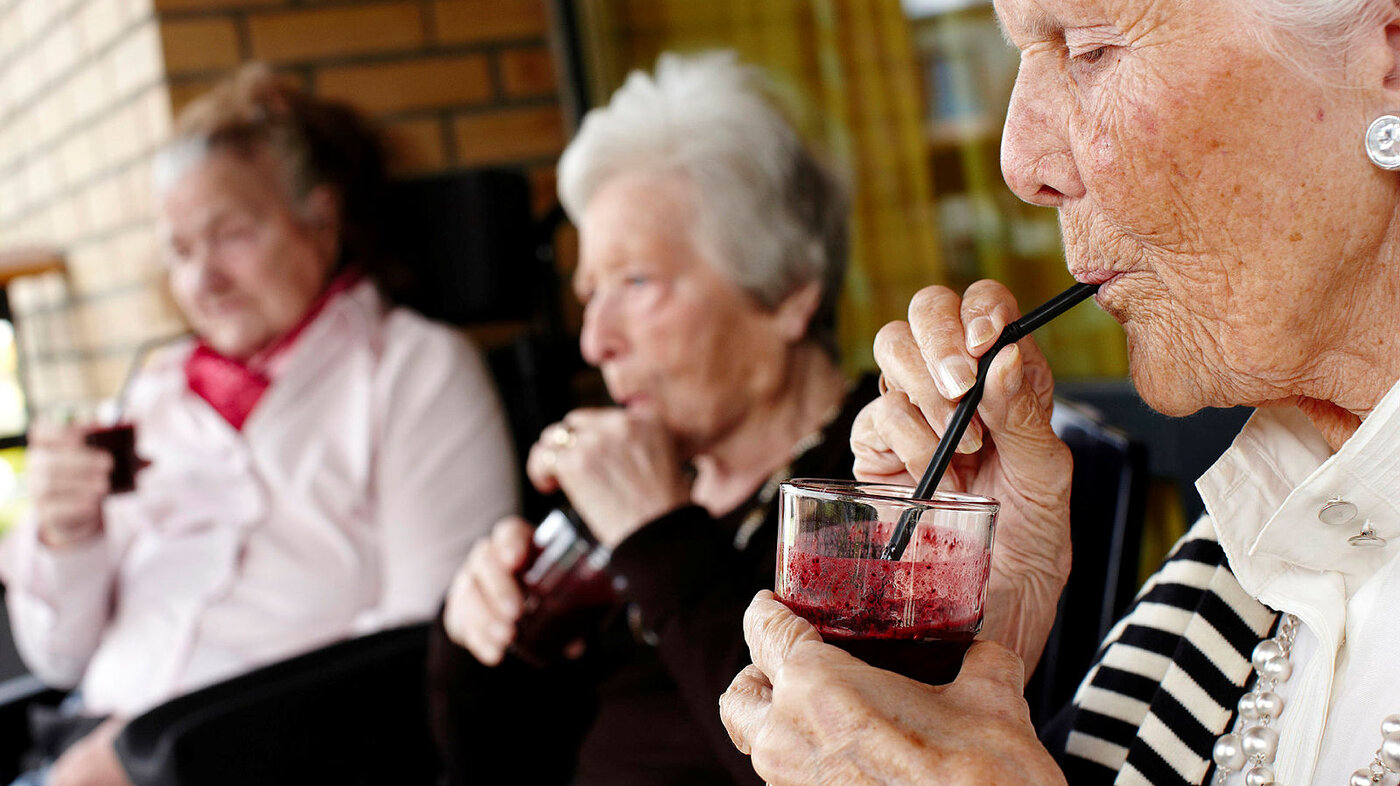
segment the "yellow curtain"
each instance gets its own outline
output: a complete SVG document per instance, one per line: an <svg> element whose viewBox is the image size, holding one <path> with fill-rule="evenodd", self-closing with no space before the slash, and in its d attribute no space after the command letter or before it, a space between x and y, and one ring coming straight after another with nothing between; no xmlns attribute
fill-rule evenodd
<svg viewBox="0 0 1400 786"><path fill-rule="evenodd" d="M580 0L580 14L593 102L601 104L632 68L650 68L661 51L692 51L721 47L735 49L743 60L767 69L782 89L791 91L808 111L796 118L803 133L849 170L853 192L853 221L850 265L841 313L841 341L849 369L872 368L871 338L882 323L905 316L909 298L919 287L944 280L935 225L933 193L925 145L918 55L898 0Z"/></svg>

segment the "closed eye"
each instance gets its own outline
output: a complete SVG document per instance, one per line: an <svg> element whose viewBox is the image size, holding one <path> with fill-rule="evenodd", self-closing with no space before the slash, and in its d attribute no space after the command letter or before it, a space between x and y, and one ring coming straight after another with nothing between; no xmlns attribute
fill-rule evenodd
<svg viewBox="0 0 1400 786"><path fill-rule="evenodd" d="M1109 47L1103 46L1090 49L1083 52L1071 54L1072 59L1081 64L1088 65L1092 65L1101 61L1108 53Z"/></svg>

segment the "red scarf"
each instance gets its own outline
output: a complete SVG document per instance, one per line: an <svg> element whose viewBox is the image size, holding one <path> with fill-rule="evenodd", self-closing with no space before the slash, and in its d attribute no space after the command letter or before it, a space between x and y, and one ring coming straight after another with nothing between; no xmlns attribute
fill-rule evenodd
<svg viewBox="0 0 1400 786"><path fill-rule="evenodd" d="M296 325L255 356L257 360L252 364L222 355L200 340L186 362L184 369L189 389L202 398L234 428L241 431L244 423L272 382L267 370L274 361L288 351L302 332L319 314L329 301L358 282L362 277L358 271L347 270L336 277L310 306Z"/></svg>

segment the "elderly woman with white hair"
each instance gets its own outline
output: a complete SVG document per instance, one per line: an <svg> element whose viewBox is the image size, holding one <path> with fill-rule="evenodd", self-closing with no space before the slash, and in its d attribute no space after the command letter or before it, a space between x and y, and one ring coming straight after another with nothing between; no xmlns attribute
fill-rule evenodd
<svg viewBox="0 0 1400 786"><path fill-rule="evenodd" d="M853 457L845 440L858 408L875 393L852 394L833 357L834 305L844 271L847 212L842 186L815 158L770 101L759 75L724 52L685 58L663 55L653 76L635 72L604 107L591 111L560 162L561 201L581 230L581 254L573 285L584 307L581 343L584 359L599 368L616 407L577 409L546 431L530 453L527 470L537 489L564 492L585 524L612 553L607 570L623 584L625 609L574 644L569 657L542 669L525 663L512 648L523 600L515 574L526 561L532 529L520 519L506 519L468 557L446 601L443 630L432 655L434 724L451 775L455 781L602 784L759 782L744 758L733 750L714 710L716 697L747 658L740 629L743 610L756 589L771 586L776 527L776 484L794 474L849 475Z"/></svg>
<svg viewBox="0 0 1400 786"><path fill-rule="evenodd" d="M935 689L874 669L821 642L815 631L767 595L754 600L745 622L755 664L737 678L722 703L728 728L770 784L848 783L1394 784L1400 767L1400 630L1394 614L1400 584L1400 174L1400 8L1394 0L996 0L997 14L1022 58L1003 139L1002 166L1011 188L1028 202L1059 209L1071 274L1099 286L1097 303L1125 326L1134 384L1151 407L1175 416L1210 406L1252 405L1258 410L1228 451L1197 483L1207 510L1114 628L1060 724L1042 734L1060 764L1036 739L1021 696L1022 676L1033 669L1068 569L1068 452L1049 429L1049 368L1029 340L997 357L980 411L985 443L954 480L1002 501L997 547L1004 552L989 589L988 642L974 645L956 682ZM1005 289L985 281L962 294L931 288L916 296L907 322L886 326L875 346L890 391L865 411L853 434L859 476L918 477L955 401L967 390L971 364L1018 309Z"/></svg>

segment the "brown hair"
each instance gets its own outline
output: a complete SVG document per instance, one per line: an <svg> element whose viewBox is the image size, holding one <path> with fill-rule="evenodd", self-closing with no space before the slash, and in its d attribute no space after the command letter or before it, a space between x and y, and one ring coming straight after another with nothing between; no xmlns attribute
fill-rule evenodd
<svg viewBox="0 0 1400 786"><path fill-rule="evenodd" d="M176 120L171 148L195 145L205 154L227 150L246 156L268 149L282 167L290 194L298 204L315 188L328 185L334 190L340 203L341 255L336 268L352 265L359 267L384 290L391 276L382 246L388 151L378 132L363 115L347 104L318 98L281 79L260 62L245 65L183 109Z"/></svg>

